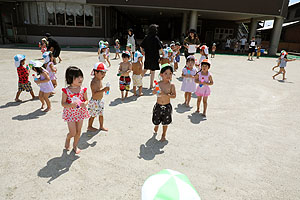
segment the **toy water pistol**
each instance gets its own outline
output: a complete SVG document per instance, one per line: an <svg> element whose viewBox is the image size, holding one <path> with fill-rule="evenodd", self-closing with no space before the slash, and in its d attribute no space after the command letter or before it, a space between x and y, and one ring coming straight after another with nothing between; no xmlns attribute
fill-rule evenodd
<svg viewBox="0 0 300 200"><path fill-rule="evenodd" d="M32 74L32 75L34 79L34 81L38 81L38 78L34 75L36 74Z"/></svg>
<svg viewBox="0 0 300 200"><path fill-rule="evenodd" d="M74 94L70 95L70 96L72 100L72 102L77 104L77 107L75 108L80 108L80 104L83 102Z"/></svg>
<svg viewBox="0 0 300 200"><path fill-rule="evenodd" d="M157 81L155 79L154 81L155 85L155 89L158 95L160 92L161 92Z"/></svg>
<svg viewBox="0 0 300 200"><path fill-rule="evenodd" d="M204 77L201 78L201 83L205 82L204 81ZM201 87L204 85L202 84L198 85Z"/></svg>
<svg viewBox="0 0 300 200"><path fill-rule="evenodd" d="M110 87L110 83L108 81L106 84L106 87ZM107 96L109 93L109 89L106 93Z"/></svg>

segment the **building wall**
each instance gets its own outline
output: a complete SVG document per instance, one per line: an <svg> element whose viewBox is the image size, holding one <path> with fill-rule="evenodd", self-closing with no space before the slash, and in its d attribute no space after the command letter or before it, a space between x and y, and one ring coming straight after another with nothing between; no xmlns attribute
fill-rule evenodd
<svg viewBox="0 0 300 200"><path fill-rule="evenodd" d="M286 28L283 34L285 35L283 37L285 42L289 42L300 43L300 24L296 25L292 27Z"/></svg>
<svg viewBox="0 0 300 200"><path fill-rule="evenodd" d="M300 3L298 3L294 5L289 7L288 10L288 14L286 19L285 22L290 22L298 20L300 20Z"/></svg>

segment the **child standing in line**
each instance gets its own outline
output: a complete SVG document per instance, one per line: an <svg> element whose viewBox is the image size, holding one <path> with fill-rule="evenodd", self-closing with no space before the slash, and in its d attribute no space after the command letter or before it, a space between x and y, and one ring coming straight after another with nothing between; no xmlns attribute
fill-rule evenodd
<svg viewBox="0 0 300 200"><path fill-rule="evenodd" d="M125 97L126 99L128 95L128 91L130 90L130 81L131 83L130 73L132 70L132 65L130 61L129 63L130 56L131 56L130 52L126 51L122 53L122 60L123 60L120 64L118 74L120 75L120 79L119 80L121 93L122 99L123 102L124 98L124 90L126 90Z"/></svg>
<svg viewBox="0 0 300 200"><path fill-rule="evenodd" d="M52 52L48 51L50 52L46 52L43 54L44 62L44 69L45 67L48 72L49 72L49 76L53 85L54 89L57 85L57 81L56 81L57 79L56 75L55 75L57 71L56 67L55 67L53 62L54 58Z"/></svg>
<svg viewBox="0 0 300 200"><path fill-rule="evenodd" d="M213 43L212 49L211 58L215 58L216 47L216 43Z"/></svg>
<svg viewBox="0 0 300 200"><path fill-rule="evenodd" d="M128 43L126 46L126 51L127 51L130 53L130 57L129 62L131 62L133 58L132 48L132 44Z"/></svg>
<svg viewBox="0 0 300 200"><path fill-rule="evenodd" d="M168 52L169 63L170 65L173 69L173 71L175 71L174 66L174 59L173 50L169 47L167 48Z"/></svg>
<svg viewBox="0 0 300 200"><path fill-rule="evenodd" d="M103 94L108 91L109 91L109 87L103 87L102 81L105 76L107 71L107 66L103 63L99 62L95 64L93 69L94 77L92 80L90 85L92 93L92 97L89 102L88 105L88 109L90 116L88 123L88 127L87 130L91 131L95 131L99 130L97 129L92 126L94 121L95 117L99 116L100 130L107 131L109 130L103 126L104 118L103 120L104 102Z"/></svg>
<svg viewBox="0 0 300 200"><path fill-rule="evenodd" d="M193 94L196 90L195 76L197 73L197 69L194 67L195 63L195 57L192 55L191 55L187 57L186 65L183 69L182 72L182 76L183 78L181 90L185 92L185 99L184 106L185 104L188 108L190 106L189 103L190 103L192 92Z"/></svg>
<svg viewBox="0 0 300 200"><path fill-rule="evenodd" d="M107 46L106 45L102 45L99 49L100 49L98 56L99 63L100 62L101 62L105 64L107 63L107 57L106 52Z"/></svg>
<svg viewBox="0 0 300 200"><path fill-rule="evenodd" d="M106 48L106 60L109 65L109 68L111 66L110 59L109 60L110 55L109 57L110 51L109 44L107 40L105 43L104 41L104 45L108 48Z"/></svg>
<svg viewBox="0 0 300 200"><path fill-rule="evenodd" d="M153 112L152 121L155 126L154 128L154 132L157 133L159 126L161 123L163 127L163 131L162 136L160 141L165 141L166 139L166 134L168 126L172 121L172 106L170 103L170 99L172 98L176 98L176 92L175 85L171 83L173 73L173 69L170 65L166 64L164 65L163 65L161 69L160 74L162 81L159 81L158 83L160 90L158 95L156 104L154 105ZM154 88L153 93L153 94L157 94L157 92Z"/></svg>
<svg viewBox="0 0 300 200"><path fill-rule="evenodd" d="M36 75L40 75L40 78L36 78L34 82L40 86L39 98L42 104L41 109L45 108L44 107L45 102L46 102L47 108L43 111L46 112L47 112L51 110L51 103L49 99L49 97L50 93L54 91L54 88L49 76L49 72L42 67L43 65L43 63L39 61L34 61L34 63L32 69L38 74Z"/></svg>
<svg viewBox="0 0 300 200"><path fill-rule="evenodd" d="M164 49L163 50L163 54L161 58L160 59L160 64L162 65L166 64L170 64L169 54L168 53L168 49L166 48Z"/></svg>
<svg viewBox="0 0 300 200"><path fill-rule="evenodd" d="M69 132L66 138L65 144L65 148L69 151L71 137L74 137L73 148L74 151L77 155L81 150L77 146L80 138L82 126L83 124L83 120L90 117L88 111L86 107L88 103L88 99L86 90L88 88L83 88L82 85L83 79L83 75L82 71L78 68L74 66L71 66L67 68L65 76L66 82L69 86L62 89L62 99L61 103L64 108L63 113L63 118L66 123L67 121Z"/></svg>
<svg viewBox="0 0 300 200"><path fill-rule="evenodd" d="M138 51L137 50L134 54L134 59L132 65L132 69L133 73L132 77L133 83L133 88L134 96L137 96L136 91L136 87L138 87L139 91L139 96L141 96L143 95L142 90L142 84L143 86L142 79L143 65L142 58L143 60L143 55Z"/></svg>
<svg viewBox="0 0 300 200"><path fill-rule="evenodd" d="M201 63L204 59L208 59L208 57L209 51L207 46L206 45L202 45L200 48L200 54L201 56L199 61L200 65Z"/></svg>
<svg viewBox="0 0 300 200"><path fill-rule="evenodd" d="M202 61L201 66L201 70L195 77L195 81L198 85L199 84L197 88L195 93L198 97L197 102L197 108L196 112L199 113L200 111L200 104L203 97L203 102L204 110L202 116L205 117L206 117L207 104L208 97L210 94L210 85L213 85L213 80L211 75L208 71L210 68L211 64L209 60L207 59L206 59Z"/></svg>
<svg viewBox="0 0 300 200"><path fill-rule="evenodd" d="M42 54L47 51L47 47L48 43L46 38L42 38L41 42L42 41L41 45L39 42L40 45L39 45L41 49Z"/></svg>
<svg viewBox="0 0 300 200"><path fill-rule="evenodd" d="M115 42L115 52L116 50L115 58L113 59L117 59L117 56L119 60L120 58L120 54L119 56L120 50L120 44L118 39L116 39Z"/></svg>
<svg viewBox="0 0 300 200"><path fill-rule="evenodd" d="M18 90L15 99L16 102L21 102L21 99L20 101L19 97L22 91L30 92L33 101L35 98L35 96L33 90L31 86L31 82L29 80L29 72L30 74L29 68L24 67L25 63L25 55L17 54L18 55L14 56L15 66L17 67L17 71L19 79L18 84Z"/></svg>
<svg viewBox="0 0 300 200"><path fill-rule="evenodd" d="M172 51L173 51L172 55L173 59L174 71L176 72L178 68L178 62L176 61L176 57L178 53L178 50L176 48L175 43L172 43L170 46Z"/></svg>
<svg viewBox="0 0 300 200"><path fill-rule="evenodd" d="M175 53L176 51L175 58L175 66L174 64L175 69L178 69L178 66L180 62L180 52L181 46L179 42L176 42L175 45Z"/></svg>
<svg viewBox="0 0 300 200"><path fill-rule="evenodd" d="M273 76L272 76L274 80L276 76L282 73L283 73L283 79L281 80L286 80L285 76L286 72L285 68L287 64L287 62L294 61L297 59L288 59L287 57L288 53L284 53L286 54L282 57L281 58L279 68L280 66L280 69L278 73L277 73Z"/></svg>

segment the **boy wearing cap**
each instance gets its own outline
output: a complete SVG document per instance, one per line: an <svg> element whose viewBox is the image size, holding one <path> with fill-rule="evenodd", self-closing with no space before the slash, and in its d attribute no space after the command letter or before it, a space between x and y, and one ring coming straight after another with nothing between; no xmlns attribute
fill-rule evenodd
<svg viewBox="0 0 300 200"><path fill-rule="evenodd" d="M128 43L126 46L126 52L127 50L130 54L130 59L129 61L130 63L133 58L132 49L132 44Z"/></svg>
<svg viewBox="0 0 300 200"><path fill-rule="evenodd" d="M118 74L120 75L119 84L120 82L120 87L122 98L123 101L124 99L124 90L126 90L125 97L125 99L128 95L128 91L130 90L130 84L131 80L130 75L129 75L132 70L132 65L130 61L129 63L130 56L131 56L130 52L126 51L122 53L122 60L123 60L120 64Z"/></svg>
<svg viewBox="0 0 300 200"><path fill-rule="evenodd" d="M33 101L36 98L33 91L31 86L31 82L29 80L29 68L26 68L24 67L25 63L25 55L23 55L19 54L14 57L15 65L17 67L17 71L19 79L18 84L18 90L15 99L16 102L21 102L21 99L20 101L19 97L22 91L30 92Z"/></svg>
<svg viewBox="0 0 300 200"><path fill-rule="evenodd" d="M103 118L104 104L103 93L109 91L109 87L103 87L102 81L106 74L107 70L107 68L105 64L101 62L99 62L95 64L93 69L94 77L92 80L90 85L92 93L92 96L88 104L88 110L91 117L89 118L87 131L95 131L99 130L97 129L92 126L94 121L95 117L99 116L100 130L107 131L109 130L103 126L104 119Z"/></svg>
<svg viewBox="0 0 300 200"><path fill-rule="evenodd" d="M134 55L134 59L132 65L133 77L132 75L133 84L133 88L134 96L137 96L136 91L136 87L139 87L139 96L142 96L142 75L141 75L143 71L142 67L143 65L142 58L143 60L143 55L138 51L136 51Z"/></svg>

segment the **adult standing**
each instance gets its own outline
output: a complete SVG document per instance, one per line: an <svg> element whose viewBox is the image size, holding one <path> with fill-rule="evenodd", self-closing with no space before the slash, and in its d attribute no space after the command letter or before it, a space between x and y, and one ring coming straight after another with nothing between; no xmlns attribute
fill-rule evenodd
<svg viewBox="0 0 300 200"><path fill-rule="evenodd" d="M59 56L60 56L61 48L57 41L52 37L50 33L46 33L45 36L48 42L47 51L51 51L53 54L54 60L54 64L56 64L56 58L60 59L59 60L59 64L62 60Z"/></svg>
<svg viewBox="0 0 300 200"><path fill-rule="evenodd" d="M132 46L131 51L134 52L136 51L136 40L134 35L133 30L132 28L129 28L128 31L127 44L131 44Z"/></svg>
<svg viewBox="0 0 300 200"><path fill-rule="evenodd" d="M190 55L194 55L195 52L196 54L197 47L198 49L200 45L200 41L196 33L196 30L194 29L190 29L188 37L186 37L183 43L184 48L185 46L184 53L184 54L186 58Z"/></svg>
<svg viewBox="0 0 300 200"><path fill-rule="evenodd" d="M159 55L159 51L161 51L163 55L163 47L161 42L158 36L157 37L158 29L158 25L154 24L153 24L149 26L148 36L147 34L146 37L145 37L140 46L141 46L141 51L146 53L145 54L144 71L144 75L148 69L149 70L151 71L150 82L150 89L153 88L153 83L155 74L155 70L160 70L159 63L160 56Z"/></svg>
<svg viewBox="0 0 300 200"><path fill-rule="evenodd" d="M241 46L241 52L244 53L245 51L245 45L247 41L246 37L244 35L241 40L240 38Z"/></svg>
<svg viewBox="0 0 300 200"><path fill-rule="evenodd" d="M255 37L252 37L251 41L249 43L249 50L248 57L248 61L253 61L253 58L255 51L257 43L255 39Z"/></svg>

